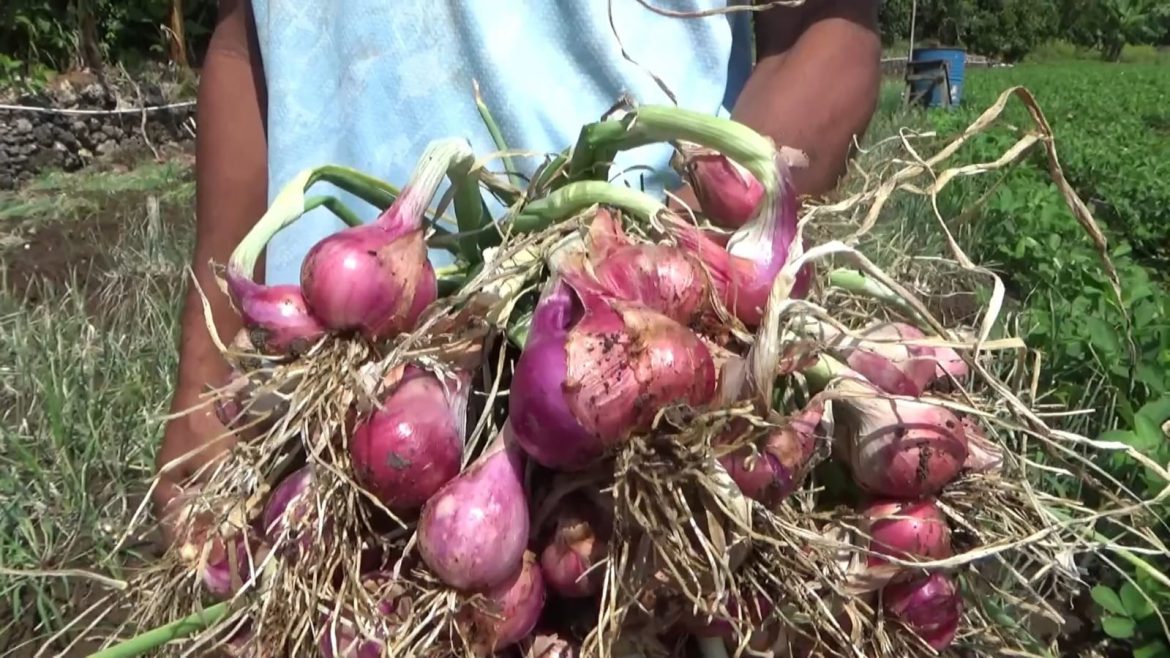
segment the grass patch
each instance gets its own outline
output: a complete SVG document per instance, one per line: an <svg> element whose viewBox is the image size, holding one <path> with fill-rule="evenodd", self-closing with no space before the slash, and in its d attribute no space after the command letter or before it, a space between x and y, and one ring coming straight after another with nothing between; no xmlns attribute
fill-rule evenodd
<svg viewBox="0 0 1170 658"><path fill-rule="evenodd" d="M176 334L185 263L190 242L192 187L181 165L150 165L129 172L47 176L23 191L0 198L1 229L23 236L22 243L1 248L7 277L0 291L0 424L0 566L0 634L13 649L55 631L102 591L87 580L38 577L36 572L93 567L106 574L147 559L149 547L128 543L115 550L122 528L147 489L176 362ZM36 257L25 254L43 246L38 237L70 235L74 246L52 270L17 270ZM102 268L82 269L75 264L99 254Z"/></svg>

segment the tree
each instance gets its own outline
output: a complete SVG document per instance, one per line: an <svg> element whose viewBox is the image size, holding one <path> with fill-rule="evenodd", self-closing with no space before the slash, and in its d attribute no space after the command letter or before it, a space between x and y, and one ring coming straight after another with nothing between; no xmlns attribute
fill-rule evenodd
<svg viewBox="0 0 1170 658"><path fill-rule="evenodd" d="M1170 26L1170 6L1162 0L1064 0L1061 10L1064 32L1072 42L1083 47L1099 50L1107 61L1118 61L1126 44L1156 44L1167 37L1167 31Z"/></svg>
<svg viewBox="0 0 1170 658"><path fill-rule="evenodd" d="M1019 60L1038 44L1054 35L1058 21L1057 0L919 0L915 25L915 37L917 42L962 46L984 55L999 56L1009 60ZM880 16L883 39L888 44L909 37L913 0L888 0L882 3Z"/></svg>

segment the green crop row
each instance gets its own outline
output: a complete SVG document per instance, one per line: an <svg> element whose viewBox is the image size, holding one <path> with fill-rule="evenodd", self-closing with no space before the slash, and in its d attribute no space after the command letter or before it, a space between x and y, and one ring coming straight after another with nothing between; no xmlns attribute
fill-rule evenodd
<svg viewBox="0 0 1170 658"><path fill-rule="evenodd" d="M987 197L969 232L971 254L1000 271L1015 298L1026 301L1029 342L1046 354L1048 372L1064 404L1080 403L1087 383L1101 388L1118 412L1099 414L1091 431L1105 431L1117 420L1129 421L1139 406L1170 392L1170 279L1166 275L1170 257L1170 109L1163 90L1170 88L1170 67L1079 63L971 71L960 110L929 113L929 119L942 138L955 135L989 107L1006 88L1020 84L1034 94L1051 127L1066 178L1092 211L1109 242L1109 255L1117 271L1123 299L1119 303L1089 235L1074 219L1050 177L1041 149L1035 148L1026 165L974 178L944 200L956 214L976 199ZM995 160L1026 131L1036 130L1023 104L1013 99L993 129L977 137L962 153L966 162Z"/></svg>
<svg viewBox="0 0 1170 658"><path fill-rule="evenodd" d="M963 216L962 245L971 257L1000 273L1012 298L1020 302L1023 338L1043 355L1044 388L1055 392L1058 402L1071 408L1093 408L1093 414L1066 421L1072 430L1128 444L1162 465L1170 462L1170 443L1160 426L1170 415L1170 96L1170 66L1077 62L970 71L961 107L953 111L930 111L926 118L941 140L950 140L990 107L1005 89L1019 84L1033 93L1053 131L1057 151L1066 179L1090 208L1108 241L1108 256L1116 270L1121 296L1120 302L1093 241L1075 219L1051 178L1042 148L1033 148L1023 165L965 179L939 199L943 217ZM1134 588L1117 581L1099 584L1092 594L1102 610L1102 631L1131 646L1133 656L1169 656L1170 641L1145 607L1123 615L1113 601ZM993 128L977 136L960 152L958 163L993 161L1035 125L1023 104L1013 98ZM1098 464L1127 486L1152 498L1167 485L1141 465L1119 454ZM1170 615L1170 591L1135 573L1137 584L1165 615Z"/></svg>

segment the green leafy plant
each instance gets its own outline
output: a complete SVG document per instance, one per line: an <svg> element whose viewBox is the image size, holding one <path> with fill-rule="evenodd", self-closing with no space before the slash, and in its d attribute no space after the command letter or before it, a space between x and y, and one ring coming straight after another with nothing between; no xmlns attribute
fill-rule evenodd
<svg viewBox="0 0 1170 658"><path fill-rule="evenodd" d="M1103 631L1112 638L1130 643L1133 647L1132 652L1133 658L1170 658L1170 648L1167 644L1161 620L1157 613L1157 603L1165 603L1167 594L1164 589L1140 587L1133 582L1127 581L1115 589L1100 584L1092 588L1091 596L1101 611L1100 624Z"/></svg>

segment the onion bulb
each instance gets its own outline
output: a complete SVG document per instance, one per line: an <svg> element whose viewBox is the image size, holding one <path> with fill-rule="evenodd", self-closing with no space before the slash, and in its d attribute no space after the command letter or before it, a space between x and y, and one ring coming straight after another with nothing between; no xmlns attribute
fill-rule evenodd
<svg viewBox="0 0 1170 658"><path fill-rule="evenodd" d="M762 319L764 307L775 280L796 243L798 232L798 203L788 167L778 152L773 158L779 181L776 198L765 198L754 218L734 233L725 248L698 228L676 216L669 218L668 227L681 247L697 256L707 270L715 291L725 306L747 327L756 327ZM811 269L807 265L799 271L790 294L794 298L803 297L808 291Z"/></svg>
<svg viewBox="0 0 1170 658"><path fill-rule="evenodd" d="M532 458L546 467L561 470L582 469L635 432L645 430L662 408L681 403L697 407L709 403L715 395L716 375L710 352L694 333L666 316L643 307L586 294L579 294L564 280L554 278L536 309L526 344L517 364L509 392L509 416L519 443Z"/></svg>
<svg viewBox="0 0 1170 658"><path fill-rule="evenodd" d="M744 495L767 506L777 505L800 485L816 449L816 431L824 412L823 402L814 401L805 409L785 421L783 425L770 431L758 447L746 446L720 458L721 463ZM733 427L729 435L734 436L737 428ZM719 441L728 441L728 434Z"/></svg>
<svg viewBox="0 0 1170 658"><path fill-rule="evenodd" d="M234 304L240 314L244 327L248 330L250 343L262 353L272 355L298 355L305 352L316 341L326 334L328 329L309 309L299 285L283 285L265 286L257 283L243 272L229 265L225 279Z"/></svg>
<svg viewBox="0 0 1170 658"><path fill-rule="evenodd" d="M945 516L932 499L918 501L896 501L880 500L871 503L861 512L866 519L864 530L870 538L870 549L874 554L868 555L868 565L873 566L888 564L882 556L908 561L945 559L952 554L951 533Z"/></svg>
<svg viewBox="0 0 1170 658"><path fill-rule="evenodd" d="M318 537L313 486L314 478L314 467L310 464L295 471L282 480L271 492L265 504L261 519L264 536L267 542L278 549L278 554L290 560L310 551L314 542ZM332 528L331 522L326 517L319 536L328 536Z"/></svg>
<svg viewBox="0 0 1170 658"><path fill-rule="evenodd" d="M597 506L581 498L566 498L556 510L556 525L552 537L541 553L541 569L550 588L562 597L577 598L593 596L601 591L605 570L595 567L608 556L608 542L612 523Z"/></svg>
<svg viewBox="0 0 1170 658"><path fill-rule="evenodd" d="M968 455L966 436L959 418L944 407L916 400L888 398L869 383L853 377L841 377L834 388L844 395L834 400L835 422L838 444L857 484L870 493L900 499L914 499L935 495L958 475Z"/></svg>
<svg viewBox="0 0 1170 658"><path fill-rule="evenodd" d="M301 284L307 304L329 329L336 331L356 330L371 340L388 339L413 327L422 313L437 297L437 283L434 270L427 259L423 220L424 214L448 169L473 157L469 145L462 139L444 139L430 143L400 195L373 223L343 229L317 242L306 255L301 267Z"/></svg>
<svg viewBox="0 0 1170 658"><path fill-rule="evenodd" d="M941 651L949 646L956 636L962 613L962 599L953 581L945 573L938 572L914 581L894 583L882 589L883 606L887 614L902 623L936 651Z"/></svg>
<svg viewBox="0 0 1170 658"><path fill-rule="evenodd" d="M416 510L441 487L460 472L463 447L466 403L470 388L470 378L466 375L446 386L433 374L409 365L403 375L382 401L380 406L358 422L348 447L357 481L391 511L396 513Z"/></svg>
<svg viewBox="0 0 1170 658"><path fill-rule="evenodd" d="M515 573L521 562L529 536L529 512L523 484L524 462L522 454L506 424L504 429L468 469L442 486L423 507L417 530L419 552L425 564L447 585L462 590L477 590L493 587Z"/></svg>
<svg viewBox="0 0 1170 658"><path fill-rule="evenodd" d="M475 609L474 616L477 633L476 643L490 654L516 644L533 630L544 608L546 593L541 570L533 553L525 551L520 565L510 577L486 591L486 597L490 603L490 609Z"/></svg>

